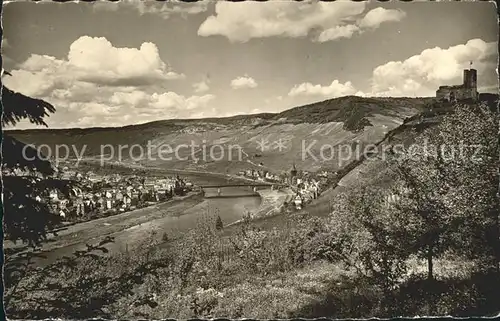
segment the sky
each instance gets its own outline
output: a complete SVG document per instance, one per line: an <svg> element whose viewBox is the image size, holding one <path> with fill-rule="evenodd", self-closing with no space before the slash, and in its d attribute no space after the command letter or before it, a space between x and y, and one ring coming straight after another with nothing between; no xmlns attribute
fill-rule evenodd
<svg viewBox="0 0 500 321"><path fill-rule="evenodd" d="M462 84L463 69L472 67L478 70L478 84L480 92L498 92L497 60L498 27L495 4L491 2L354 2L278 1L237 3L205 1L190 3L122 0L118 3L98 2L59 3L44 1L35 3L23 1L4 4L3 11L4 38L2 44L3 68L12 74L2 76L4 84L15 91L50 102L58 110L46 120L50 128L121 126L165 119L216 117L267 112L278 112L301 105L347 95L408 97L433 96L440 85ZM20 123L15 128L33 128L32 124Z"/></svg>

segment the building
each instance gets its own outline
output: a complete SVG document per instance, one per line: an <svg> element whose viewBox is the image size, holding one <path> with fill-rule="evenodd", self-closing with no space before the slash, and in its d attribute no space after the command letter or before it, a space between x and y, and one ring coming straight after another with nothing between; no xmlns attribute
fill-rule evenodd
<svg viewBox="0 0 500 321"><path fill-rule="evenodd" d="M440 100L446 100L451 102L456 101L467 99L471 99L475 100L478 98L477 85L477 70L470 68L472 69L465 69L463 75L463 84L459 85L445 86L440 86L436 93L436 98Z"/></svg>

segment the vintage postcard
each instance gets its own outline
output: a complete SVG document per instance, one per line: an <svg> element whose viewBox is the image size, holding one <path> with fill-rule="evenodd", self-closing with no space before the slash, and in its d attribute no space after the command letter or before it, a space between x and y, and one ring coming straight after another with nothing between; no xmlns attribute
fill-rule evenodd
<svg viewBox="0 0 500 321"><path fill-rule="evenodd" d="M228 2L134 1L57 2L4 1L2 8L2 184L5 314L11 319L85 319L296 318L384 318L425 316L496 316L500 311L499 127L498 96L498 16L495 2L307 1Z"/></svg>

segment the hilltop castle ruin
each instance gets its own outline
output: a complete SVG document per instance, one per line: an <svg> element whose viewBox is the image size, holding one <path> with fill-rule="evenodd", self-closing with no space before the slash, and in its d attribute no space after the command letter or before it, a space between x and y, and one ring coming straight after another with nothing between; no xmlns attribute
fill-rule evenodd
<svg viewBox="0 0 500 321"><path fill-rule="evenodd" d="M472 69L465 69L463 75L463 84L459 85L447 86L440 86L436 93L436 98L440 100L455 101L467 99L471 99L475 100L478 98L477 83L477 70L470 68Z"/></svg>

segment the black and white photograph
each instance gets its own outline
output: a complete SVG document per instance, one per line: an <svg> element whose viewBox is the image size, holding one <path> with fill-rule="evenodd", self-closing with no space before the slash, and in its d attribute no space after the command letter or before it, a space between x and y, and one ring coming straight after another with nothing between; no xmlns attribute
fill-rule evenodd
<svg viewBox="0 0 500 321"><path fill-rule="evenodd" d="M499 12L494 1L252 1L165 1L143 0L97 1L2 1L1 96L2 107L1 178L3 233L3 304L8 319L110 319L114 320L177 319L409 318L425 316L492 317L500 315L500 130L498 62Z"/></svg>

